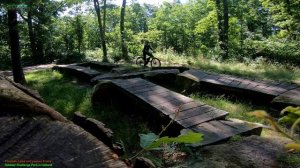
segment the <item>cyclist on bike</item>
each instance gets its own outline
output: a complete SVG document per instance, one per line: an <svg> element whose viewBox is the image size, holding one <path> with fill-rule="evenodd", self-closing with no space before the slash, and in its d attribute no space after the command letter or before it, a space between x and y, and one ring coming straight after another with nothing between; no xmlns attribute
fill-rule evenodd
<svg viewBox="0 0 300 168"><path fill-rule="evenodd" d="M149 41L145 40L144 44L143 53L144 66L146 66L148 64L151 57L154 57L152 53L149 51L151 50L153 51L152 47L150 45ZM149 56L147 59L147 55Z"/></svg>

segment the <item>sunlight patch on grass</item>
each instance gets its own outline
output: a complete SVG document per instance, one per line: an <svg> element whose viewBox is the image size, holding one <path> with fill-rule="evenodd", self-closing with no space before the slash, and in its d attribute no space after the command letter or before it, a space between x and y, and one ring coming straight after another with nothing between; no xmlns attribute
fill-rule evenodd
<svg viewBox="0 0 300 168"><path fill-rule="evenodd" d="M248 102L235 100L235 101L227 99L226 97L222 96L211 95L203 93L199 93L195 94L190 95L192 98L200 101L217 108L225 111L229 112L229 116L228 117L232 118L236 118L241 120L245 120L251 122L265 123L264 122L264 121L253 116L248 115L249 112L259 109L264 109L267 107L259 107L255 106Z"/></svg>
<svg viewBox="0 0 300 168"><path fill-rule="evenodd" d="M262 62L260 63L248 63L226 62L219 62L211 60L202 59L197 61L196 62L193 66L202 70L213 72L220 73L235 75L245 77L274 80L285 81L290 81L298 83L300 83L300 69L296 67L291 67L293 66L288 67L283 65L278 65L267 63Z"/></svg>
<svg viewBox="0 0 300 168"><path fill-rule="evenodd" d="M63 75L55 71L48 70L44 71L39 71L26 74L26 79L29 86L37 90L41 95L44 99L47 104L51 106L56 110L63 114L65 116L70 119L73 115L74 112L79 111L85 112L91 108L91 105L82 106L82 102L86 102L91 100L87 97L92 89L89 87L81 87L77 85L73 84L68 80L63 78Z"/></svg>
<svg viewBox="0 0 300 168"><path fill-rule="evenodd" d="M81 86L77 84L72 83L71 79L65 78L59 73L55 71L48 70L44 71L34 72L26 74L26 78L29 86L34 89L38 90L41 95L44 99L47 104L65 116L69 119L72 119L74 112L79 111L83 114L90 118L94 118L106 124L106 127L110 128L114 133L114 142L123 142L124 146L126 150L126 155L132 156L135 151L139 150L139 133L146 133L151 132L148 128L147 123L143 119L132 118L126 114L119 111L109 105L101 107L93 107L91 101L92 87L88 85Z"/></svg>
<svg viewBox="0 0 300 168"><path fill-rule="evenodd" d="M291 82L300 83L300 68L294 66L288 65L284 65L277 63L268 63L265 59L261 58L254 60L246 60L243 62L232 61L220 62L216 60L203 58L204 57L194 57L176 54L177 53L168 52L167 54L160 52L154 55L163 61L163 66L182 65L189 65L194 68L210 72L221 73L245 77L274 80L285 81Z"/></svg>

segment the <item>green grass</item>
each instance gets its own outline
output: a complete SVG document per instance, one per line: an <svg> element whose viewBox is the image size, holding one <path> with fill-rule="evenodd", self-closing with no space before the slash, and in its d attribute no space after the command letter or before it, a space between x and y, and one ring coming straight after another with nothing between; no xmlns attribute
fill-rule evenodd
<svg viewBox="0 0 300 168"><path fill-rule="evenodd" d="M253 61L249 63L233 62L219 62L211 60L204 59L200 59L196 61L195 61L193 65L193 67L207 71L228 74L245 77L256 78L261 79L274 80L292 82L300 83L300 68L292 66L276 64L267 63L262 61L263 62L257 62Z"/></svg>
<svg viewBox="0 0 300 168"><path fill-rule="evenodd" d="M300 156L299 152L298 154L288 154L290 153L283 155L278 158L279 164L280 162L280 168L281 166L290 167L298 167L300 164Z"/></svg>
<svg viewBox="0 0 300 168"><path fill-rule="evenodd" d="M243 77L247 77L261 79L273 80L293 82L300 83L300 68L294 66L276 63L270 63L263 59L251 60L246 60L242 62L232 61L220 62L216 60L212 59L207 59L201 56L197 57L188 56L175 54L175 53L170 52L166 54L162 53L156 53L155 56L162 60L164 66L170 66L175 64L178 65L186 65L198 69L211 72L221 73L239 76Z"/></svg>
<svg viewBox="0 0 300 168"><path fill-rule="evenodd" d="M266 110L269 108L265 106L260 106L253 104L249 101L230 98L228 98L223 95L216 95L210 94L203 92L199 92L201 93L192 94L191 96L192 98L200 101L217 108L225 111L229 112L228 118L229 117L247 121L251 122L264 123L264 121L253 116L249 116L249 112L256 110Z"/></svg>
<svg viewBox="0 0 300 168"><path fill-rule="evenodd" d="M44 99L46 103L51 106L56 110L63 114L65 116L70 119L73 115L74 112L79 111L85 112L91 109L89 98L92 88L88 87L84 87L76 85L70 82L72 80L64 79L60 73L53 71L38 71L32 73L26 74L26 79L29 86L37 90L41 95Z"/></svg>
<svg viewBox="0 0 300 168"><path fill-rule="evenodd" d="M132 118L124 114L110 106L96 107L92 107L91 101L92 87L88 85L81 85L77 83L72 79L63 77L63 75L55 71L45 70L47 71L39 71L26 74L26 79L28 83L28 86L39 91L40 94L44 99L47 104L65 116L69 119L72 119L74 112L79 111L88 117L94 118L106 124L107 127L111 129L114 133L114 142L122 142L127 152L126 153L128 156L133 154L135 151L139 150L139 133L147 133L151 131L147 128L147 123L142 121L142 119L138 118Z"/></svg>

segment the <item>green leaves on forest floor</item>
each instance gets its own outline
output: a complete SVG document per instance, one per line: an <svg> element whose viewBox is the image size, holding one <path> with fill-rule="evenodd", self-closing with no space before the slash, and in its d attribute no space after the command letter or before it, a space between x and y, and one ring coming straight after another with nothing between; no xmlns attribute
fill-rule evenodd
<svg viewBox="0 0 300 168"><path fill-rule="evenodd" d="M143 134L139 134L140 138L140 146L145 149L148 150L152 150L159 149L157 148L164 144L176 143L193 144L198 143L203 140L203 135L199 133L195 133L191 131L189 131L177 137L167 137L169 136L160 137L157 135L153 133Z"/></svg>
<svg viewBox="0 0 300 168"><path fill-rule="evenodd" d="M282 110L281 115L285 115L283 117L279 119L280 122L286 124L292 125L290 133L288 132L276 122L276 120L264 111L262 110L258 110L251 113L249 114L259 118L261 118L265 120L272 126L274 130L280 133L286 137L294 141L294 143L289 143L285 145L286 149L290 150L294 150L300 152L300 138L294 133L298 130L300 123L300 107L293 107L289 106Z"/></svg>

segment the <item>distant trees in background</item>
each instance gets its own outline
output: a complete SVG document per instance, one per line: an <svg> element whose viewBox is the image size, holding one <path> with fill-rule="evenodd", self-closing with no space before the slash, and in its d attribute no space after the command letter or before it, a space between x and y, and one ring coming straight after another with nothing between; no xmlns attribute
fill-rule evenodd
<svg viewBox="0 0 300 168"><path fill-rule="evenodd" d="M182 54L193 57L213 58L222 60L231 59L243 61L260 57L275 61L300 64L300 9L300 0L279 0L273 1L265 0L192 0L182 5L179 0L172 3L164 3L160 6L140 4L135 1L125 2L115 5L109 0L80 1L76 0L55 1L49 0L28 0L18 4L17 14L20 39L20 53L24 65L47 63L56 60L60 62L74 62L86 59L100 59L104 61L116 61L123 59L127 61L137 55L141 55L143 45L140 41L147 40L151 42L156 51L171 51L177 53L179 57ZM7 3L1 3L0 8L0 68L3 69L10 65L10 52L8 30L8 16Z"/></svg>

